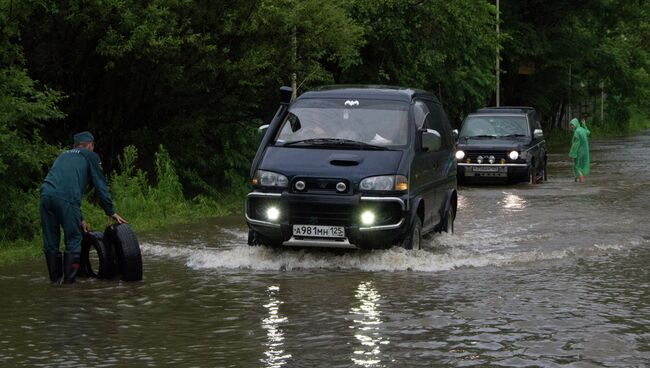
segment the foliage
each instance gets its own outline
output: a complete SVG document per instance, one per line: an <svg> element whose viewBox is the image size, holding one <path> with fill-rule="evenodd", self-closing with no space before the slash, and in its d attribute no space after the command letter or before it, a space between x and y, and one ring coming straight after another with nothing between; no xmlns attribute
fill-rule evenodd
<svg viewBox="0 0 650 368"><path fill-rule="evenodd" d="M501 36L495 34L495 1L330 0L244 0L240 1L132 0L50 0L28 1L0 0L0 191L0 242L30 240L37 232L38 187L58 151L76 131L91 130L97 139L97 149L111 177L116 205L120 213L139 226L150 227L238 209L247 185L248 167L258 142L256 128L271 118L277 107L279 85L289 85L295 72L299 92L321 84L346 83L402 85L429 90L438 94L455 126L467 112L494 102L496 49L502 57L502 104L534 105L541 114L545 128L556 127L570 115L590 111L589 125L595 135L617 133L646 126L650 97L650 2L617 0L572 1L550 0L500 0ZM100 211L86 203L83 207L94 222L104 221ZM604 121L593 111L600 107L600 93L604 91Z"/></svg>
<svg viewBox="0 0 650 368"><path fill-rule="evenodd" d="M24 58L20 48L12 41L19 37L16 20L13 16L13 12L0 11L0 77L0 193L0 242L12 241L33 236L38 220L35 189L42 179L44 165L48 164L56 152L56 147L46 144L38 132L42 121L62 118L63 114L57 109L56 104L61 98L60 94L45 87L33 80L23 66ZM7 4L0 1L0 9L6 9Z"/></svg>
<svg viewBox="0 0 650 368"><path fill-rule="evenodd" d="M349 8L353 18L363 26L367 44L360 50L364 62L342 74L341 81L349 83L403 85L430 90L438 93L454 123L460 121L464 114L483 104L493 88L496 41L494 30L494 7L486 2L464 0L455 2L441 1L418 2L398 1L350 1Z"/></svg>
<svg viewBox="0 0 650 368"><path fill-rule="evenodd" d="M619 0L601 0L585 2L547 1L527 0L523 1L505 0L501 2L502 28L508 36L503 45L504 71L504 88L502 92L504 104L536 106L542 115L543 122L550 126L558 127L561 120L570 114L574 117L580 112L595 115L593 97L600 96L602 87L607 96L605 121L595 123L610 125L612 130L624 130L630 116L629 110L631 106L647 103L650 90L650 55L646 46L650 40L650 3ZM519 73L519 67L533 65L534 73L526 75Z"/></svg>
<svg viewBox="0 0 650 368"><path fill-rule="evenodd" d="M133 227L139 230L153 229L172 223L186 222L198 217L215 216L223 215L232 209L232 205L219 204L215 201L203 196L199 196L191 201L186 201L183 196L182 189L175 167L167 151L161 145L155 155L155 184L150 186L146 173L135 166L138 156L138 150L133 146L127 146L118 159L120 163L120 170L113 173L110 179L110 184L116 211L126 218ZM87 201L83 201L82 208L86 221L96 228L102 228L107 220L101 209Z"/></svg>

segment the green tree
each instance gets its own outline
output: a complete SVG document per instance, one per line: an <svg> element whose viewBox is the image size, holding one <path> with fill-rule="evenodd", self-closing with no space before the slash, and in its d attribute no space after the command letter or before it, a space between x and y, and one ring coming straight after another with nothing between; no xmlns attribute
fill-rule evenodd
<svg viewBox="0 0 650 368"><path fill-rule="evenodd" d="M0 209L0 242L11 241L18 239L30 239L37 228L38 214L36 208L37 198L35 190L42 180L44 169L56 153L56 148L45 143L38 134L38 130L45 121L62 118L63 114L56 108L56 102L61 98L60 94L41 85L30 78L24 67L24 59L21 47L17 44L20 34L18 27L22 10L13 6L12 2L2 0L0 4L0 193Z"/></svg>
<svg viewBox="0 0 650 368"><path fill-rule="evenodd" d="M504 87L502 93L504 104L525 104L537 107L547 124L557 126L568 114L577 115L579 111L601 103L594 103L600 95L602 82L607 94L607 122L623 129L629 118L629 107L644 100L650 85L648 75L650 58L647 51L649 10L650 3L615 0L582 1L578 2L528 0L524 1L501 0L502 28L508 36L504 41L502 54ZM533 74L520 74L521 66L533 66Z"/></svg>
<svg viewBox="0 0 650 368"><path fill-rule="evenodd" d="M463 115L478 106L483 105L493 89L494 79L494 63L496 51L496 35L494 31L494 7L488 3L467 0L457 1L425 1L421 2L390 0L386 1L350 1L348 5L351 16L363 26L366 43L361 52L363 62L356 67L351 68L340 78L344 82L401 85L426 89L437 93L445 105L454 122L458 122Z"/></svg>
<svg viewBox="0 0 650 368"><path fill-rule="evenodd" d="M23 27L23 40L30 66L38 78L69 96L60 106L67 116L63 130L47 134L47 138L62 141L76 130L89 129L96 133L100 153L110 170L121 148L129 144L138 146L142 165L152 173L154 153L161 142L167 147L190 194L228 187L241 182L257 144L255 128L261 124L261 118L269 118L277 103L277 86L290 83L291 70L296 70L302 82L317 84L333 80L324 65L336 65L343 68L356 62L356 48L360 41L360 31L334 2L300 1L226 1L192 2L177 0L132 1L112 0L46 0L32 6L30 15ZM292 29L297 29L298 57L296 64L290 62Z"/></svg>

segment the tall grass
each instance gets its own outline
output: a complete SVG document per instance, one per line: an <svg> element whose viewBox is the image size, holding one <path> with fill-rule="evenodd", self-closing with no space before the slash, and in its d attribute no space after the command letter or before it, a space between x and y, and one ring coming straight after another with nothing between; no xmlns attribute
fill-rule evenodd
<svg viewBox="0 0 650 368"><path fill-rule="evenodd" d="M193 221L199 218L222 216L240 210L243 196L249 190L245 183L221 192L213 198L201 195L189 200L184 198L181 184L172 160L167 151L161 145L155 156L155 180L149 180L146 173L136 166L138 155L137 148L128 145L124 150L122 155L118 158L119 170L110 175L110 184L115 211L125 218L136 232L157 229L168 225ZM0 243L0 264L40 255L42 241L39 227L36 231L37 235L34 239L17 241L9 243ZM94 231L103 231L109 220L102 209L85 198L81 205L84 218ZM30 197L30 208L38 215L38 192L34 191ZM40 226L37 220L32 226ZM92 193L88 197L92 198L97 196Z"/></svg>
<svg viewBox="0 0 650 368"><path fill-rule="evenodd" d="M622 136L637 133L644 130L650 129L650 111L639 107L631 107L630 112L629 121L622 127L615 123L601 122L591 118L587 119L587 125L591 133L589 138L600 138ZM573 133L571 129L565 129L558 128L554 129L545 130L544 134L549 147L554 148L566 147L570 146Z"/></svg>

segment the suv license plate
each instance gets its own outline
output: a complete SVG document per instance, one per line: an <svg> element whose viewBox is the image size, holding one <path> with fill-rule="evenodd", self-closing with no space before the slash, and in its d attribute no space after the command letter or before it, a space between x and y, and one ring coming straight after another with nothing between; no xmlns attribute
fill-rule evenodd
<svg viewBox="0 0 650 368"><path fill-rule="evenodd" d="M293 225L293 236L309 237L332 238L345 238L345 232L344 227L340 226L333 226L311 225Z"/></svg>
<svg viewBox="0 0 650 368"><path fill-rule="evenodd" d="M499 171L499 167L495 166L472 166L472 170L475 172L497 172Z"/></svg>

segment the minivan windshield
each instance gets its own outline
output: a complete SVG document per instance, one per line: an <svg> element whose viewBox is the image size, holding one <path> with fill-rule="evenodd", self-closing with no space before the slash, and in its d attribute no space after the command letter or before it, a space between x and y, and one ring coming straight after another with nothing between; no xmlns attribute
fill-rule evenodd
<svg viewBox="0 0 650 368"><path fill-rule="evenodd" d="M331 144L332 142L357 144L360 148L373 146L378 147L389 147L406 145L408 140L408 113L409 105L405 102L381 100L353 99L311 99L297 100L291 107L283 122L275 141L275 145L308 145Z"/></svg>
<svg viewBox="0 0 650 368"><path fill-rule="evenodd" d="M468 138L475 137L479 138L484 137L488 138L493 137L497 138L508 137L530 137L527 119L523 116L506 116L490 115L488 116L469 116L464 122L459 137L462 138Z"/></svg>

